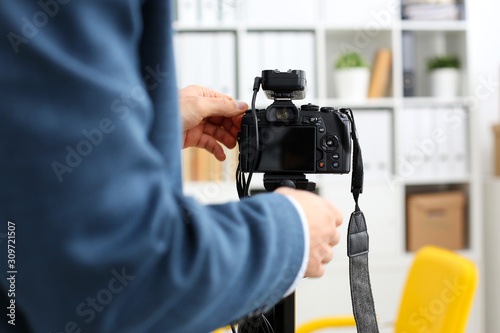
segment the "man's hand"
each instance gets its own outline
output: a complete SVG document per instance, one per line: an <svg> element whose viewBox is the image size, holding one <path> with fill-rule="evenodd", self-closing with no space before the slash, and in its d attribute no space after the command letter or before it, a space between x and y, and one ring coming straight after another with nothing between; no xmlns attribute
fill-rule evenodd
<svg viewBox="0 0 500 333"><path fill-rule="evenodd" d="M193 147L203 148L212 153L217 159L221 161L225 160L225 154L219 142L230 148L235 148L237 140L237 135L240 129L243 112L248 109L248 105L243 102L236 102L230 97L207 88L199 86L189 86L180 90L180 108L184 131L184 148Z"/></svg>
<svg viewBox="0 0 500 333"><path fill-rule="evenodd" d="M338 244L340 240L340 233L338 229L343 219L341 212L334 207L329 201L310 192L283 187L276 189L275 192L291 197L297 201L303 209L307 219L309 228L310 246L309 257L305 277L321 277L325 271L325 265L333 259L333 251L332 247Z"/></svg>

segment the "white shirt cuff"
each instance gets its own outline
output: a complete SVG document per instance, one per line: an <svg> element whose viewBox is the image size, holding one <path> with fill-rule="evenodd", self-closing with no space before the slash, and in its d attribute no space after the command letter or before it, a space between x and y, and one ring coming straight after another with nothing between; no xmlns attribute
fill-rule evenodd
<svg viewBox="0 0 500 333"><path fill-rule="evenodd" d="M299 203L294 199L290 197L284 196L293 204L299 215L302 223L304 238L304 253L301 266L296 278L283 297L286 297L292 293L293 293L304 276L306 271L309 255L309 250L310 244L308 223L306 218L305 213Z"/></svg>

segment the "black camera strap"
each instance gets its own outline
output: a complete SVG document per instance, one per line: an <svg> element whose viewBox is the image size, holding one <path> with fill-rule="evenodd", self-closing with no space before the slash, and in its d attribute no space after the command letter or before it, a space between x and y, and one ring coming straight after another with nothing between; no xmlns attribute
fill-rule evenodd
<svg viewBox="0 0 500 333"><path fill-rule="evenodd" d="M355 203L355 209L350 218L348 229L347 250L349 258L349 268L352 305L358 333L379 333L378 326L375 310L369 274L368 256L369 248L369 238L365 218L363 213L360 209L358 202L359 196L363 190L363 165L362 156L353 114L351 109L340 109L340 111L345 113L349 118L352 126L353 156L353 162L351 191L353 195Z"/></svg>

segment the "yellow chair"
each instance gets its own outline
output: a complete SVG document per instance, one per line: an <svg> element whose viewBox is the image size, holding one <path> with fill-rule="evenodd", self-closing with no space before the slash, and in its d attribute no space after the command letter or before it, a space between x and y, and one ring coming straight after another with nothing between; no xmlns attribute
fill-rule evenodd
<svg viewBox="0 0 500 333"><path fill-rule="evenodd" d="M406 282L397 319L394 325L394 332L399 333L441 333L448 332L459 333L465 331L468 317L476 289L478 277L477 269L473 262L453 252L432 246L426 246L417 252ZM306 323L297 329L295 333L307 333L327 328L346 326L355 326L354 317L334 317L320 318Z"/></svg>

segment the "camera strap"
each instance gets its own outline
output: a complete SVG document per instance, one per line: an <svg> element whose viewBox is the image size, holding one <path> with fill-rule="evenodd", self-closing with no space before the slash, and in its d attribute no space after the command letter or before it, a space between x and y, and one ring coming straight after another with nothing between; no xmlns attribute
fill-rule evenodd
<svg viewBox="0 0 500 333"><path fill-rule="evenodd" d="M355 203L355 209L350 218L348 229L347 249L349 260L349 268L351 295L352 307L358 333L379 333L369 274L368 256L369 248L369 239L365 217L359 206L358 202L359 196L363 190L363 164L361 150L355 125L353 113L351 109L347 108L339 110L348 116L352 126L353 156L353 163L351 189Z"/></svg>

